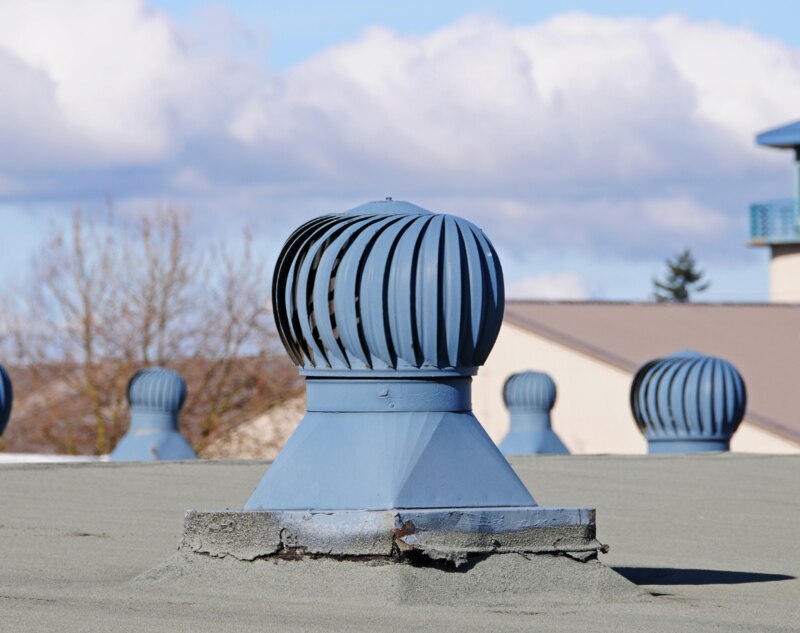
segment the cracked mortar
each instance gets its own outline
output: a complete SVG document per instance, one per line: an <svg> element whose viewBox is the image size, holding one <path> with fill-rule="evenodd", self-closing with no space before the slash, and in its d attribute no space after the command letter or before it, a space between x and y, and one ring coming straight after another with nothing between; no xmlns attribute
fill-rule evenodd
<svg viewBox="0 0 800 633"><path fill-rule="evenodd" d="M498 553L549 554L563 555L579 561L593 560L608 548L595 539L594 510L533 507L529 508L474 508L433 510L341 511L187 511L180 550L219 558L230 557L244 562L273 557L279 558L326 557L353 560L362 559L396 561L436 561L462 565L472 558Z"/></svg>

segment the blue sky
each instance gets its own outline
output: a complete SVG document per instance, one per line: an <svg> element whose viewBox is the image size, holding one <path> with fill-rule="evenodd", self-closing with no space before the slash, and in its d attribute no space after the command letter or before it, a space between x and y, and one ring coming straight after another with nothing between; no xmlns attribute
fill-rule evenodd
<svg viewBox="0 0 800 633"><path fill-rule="evenodd" d="M786 153L754 147L754 133L800 117L800 42L795 9L787 2L402 2L237 2L212 4L186 0L90 0L77 4L46 0L0 3L0 82L9 88L0 103L0 206L5 228L0 238L9 276L17 275L45 237L50 220L66 218L73 207L99 208L109 196L121 214L132 214L164 201L191 210L197 233L210 239L252 226L262 248L274 252L293 227L306 218L388 195L467 217L485 229L500 251L514 295L553 298L646 299L664 258L689 245L712 277L711 300L766 300L767 252L746 248L748 203L792 194L791 159Z"/></svg>
<svg viewBox="0 0 800 633"><path fill-rule="evenodd" d="M797 27L797 8L784 0L755 2L751 0L666 2L658 0L639 0L555 2L543 0L496 0L492 2L465 0L382 2L359 0L332 2L321 0L308 0L304 2L239 0L223 4L251 27L269 35L270 47L266 58L268 63L277 68L285 68L304 59L323 48L357 37L366 28L376 25L385 25L402 34L408 35L429 33L470 13L490 13L512 24L529 24L566 11L580 11L615 17L639 16L656 17L670 13L680 13L696 20L710 20L750 28L766 36L777 38L791 45L800 44L800 31ZM159 0L151 3L180 19L186 19L208 4L198 0Z"/></svg>

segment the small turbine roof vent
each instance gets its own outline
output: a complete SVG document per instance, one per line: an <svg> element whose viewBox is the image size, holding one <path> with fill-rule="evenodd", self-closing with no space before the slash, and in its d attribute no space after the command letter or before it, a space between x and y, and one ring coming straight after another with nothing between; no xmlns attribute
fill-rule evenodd
<svg viewBox="0 0 800 633"><path fill-rule="evenodd" d="M503 396L506 406L511 410L538 410L547 411L551 410L555 403L557 394L555 382L547 373L536 371L525 371L509 376L504 385Z"/></svg>
<svg viewBox="0 0 800 633"><path fill-rule="evenodd" d="M187 397L187 386L181 375L172 370L160 367L153 367L137 371L129 382L127 396L131 409L131 422L128 431L115 448L110 457L111 461L134 461L179 460L196 459L196 454L178 428L178 414Z"/></svg>
<svg viewBox="0 0 800 633"><path fill-rule="evenodd" d="M548 373L530 370L510 375L504 384L503 397L510 414L510 428L500 445L501 451L506 455L541 454L569 454L568 449L552 429L550 412L555 403L557 392L555 383Z"/></svg>
<svg viewBox="0 0 800 633"><path fill-rule="evenodd" d="M13 391L10 378L4 367L0 364L0 435L2 435L10 418L13 400Z"/></svg>
<svg viewBox="0 0 800 633"><path fill-rule="evenodd" d="M273 283L273 303L278 331L291 358L306 376L360 372L366 375L471 376L486 360L499 332L504 310L503 272L493 247L480 229L460 217L433 213L407 202L387 200L367 203L345 213L322 216L305 223L291 235L280 254Z"/></svg>
<svg viewBox="0 0 800 633"><path fill-rule="evenodd" d="M736 368L724 359L691 351L681 351L650 361L640 368L634 378L631 389L631 405L633 416L640 430L648 441L650 452L693 452L717 450L728 450L730 439L744 417L746 406L746 390L744 381Z"/></svg>
<svg viewBox="0 0 800 633"><path fill-rule="evenodd" d="M176 415L184 404L187 394L187 387L185 381L180 374L170 369L158 367L152 367L137 371L130 380L127 392L128 402L133 409L143 409Z"/></svg>

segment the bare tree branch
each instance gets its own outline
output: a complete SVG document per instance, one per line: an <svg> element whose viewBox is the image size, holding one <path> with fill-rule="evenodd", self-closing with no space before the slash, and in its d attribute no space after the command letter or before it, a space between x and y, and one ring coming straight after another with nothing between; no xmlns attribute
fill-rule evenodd
<svg viewBox="0 0 800 633"><path fill-rule="evenodd" d="M186 375L190 396L182 413L182 428L199 452L235 425L298 393L299 382L293 369L281 356L272 355L276 340L268 304L269 281L264 258L254 253L252 235L247 231L240 244L195 244L191 237L188 213L163 205L125 222L110 210L102 217L75 211L70 226L56 226L35 260L30 281L14 290L12 305L5 311L4 336L11 357L24 371L25 383L37 394L30 405L39 417L37 437L57 451L108 453L125 432L127 413L125 390L129 377L139 367L154 364L173 367Z"/></svg>

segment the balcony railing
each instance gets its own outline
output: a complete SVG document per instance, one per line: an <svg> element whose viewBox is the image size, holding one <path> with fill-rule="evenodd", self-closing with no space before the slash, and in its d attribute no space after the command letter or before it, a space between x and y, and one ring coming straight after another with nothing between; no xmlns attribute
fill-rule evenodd
<svg viewBox="0 0 800 633"><path fill-rule="evenodd" d="M759 203L755 203L750 206L750 244L768 244L777 243L800 242L800 235L798 200L792 199L785 199Z"/></svg>

